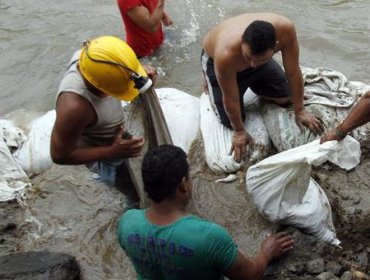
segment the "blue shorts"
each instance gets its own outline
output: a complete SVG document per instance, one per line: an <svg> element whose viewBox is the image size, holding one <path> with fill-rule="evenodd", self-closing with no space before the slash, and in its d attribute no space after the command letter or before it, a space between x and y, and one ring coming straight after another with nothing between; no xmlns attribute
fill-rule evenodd
<svg viewBox="0 0 370 280"><path fill-rule="evenodd" d="M109 186L114 187L112 186L116 186L118 170L122 163L123 164L124 164L122 159L111 159L113 160L98 161L97 164L95 172L99 175L99 180L105 183Z"/></svg>
<svg viewBox="0 0 370 280"><path fill-rule="evenodd" d="M120 191L125 195L125 209L139 208L139 198L125 162L123 159L112 159L110 160L98 161L93 163L89 168L92 172L96 172L99 176L97 179L111 187L114 187Z"/></svg>

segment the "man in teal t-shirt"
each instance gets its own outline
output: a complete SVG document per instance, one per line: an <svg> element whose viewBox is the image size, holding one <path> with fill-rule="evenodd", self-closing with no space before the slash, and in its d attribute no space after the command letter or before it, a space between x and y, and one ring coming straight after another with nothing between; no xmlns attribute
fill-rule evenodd
<svg viewBox="0 0 370 280"><path fill-rule="evenodd" d="M153 202L149 209L141 210L128 210L120 219L117 230L119 243L133 263L139 279L169 279L173 280L184 279L196 280L201 279L223 279L224 275L231 279L257 279L262 276L269 261L280 256L292 248L292 237L284 233L280 233L266 238L261 245L260 253L253 259L248 259L238 251L234 242L225 229L216 224L187 213L186 207L191 197L192 186L189 175L189 167L186 155L181 148L170 145L163 145L150 151L145 155L142 168L142 173L145 190Z"/></svg>

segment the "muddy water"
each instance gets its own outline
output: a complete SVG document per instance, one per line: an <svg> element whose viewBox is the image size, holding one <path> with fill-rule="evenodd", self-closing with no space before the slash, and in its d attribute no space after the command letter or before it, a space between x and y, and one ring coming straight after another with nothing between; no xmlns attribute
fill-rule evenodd
<svg viewBox="0 0 370 280"><path fill-rule="evenodd" d="M175 22L174 26L166 29L167 38L162 48L147 62L159 67L161 75L158 86L174 87L196 96L201 92L199 58L202 38L209 28L223 19L244 12L269 11L284 14L295 23L300 44L300 59L302 65L310 67L325 66L342 72L351 79L370 83L370 71L366 62L370 61L370 23L369 18L370 4L369 0L332 0L326 1L264 0L252 1L238 0L186 0L166 2L167 9ZM100 0L48 1L35 0L31 3L19 0L1 0L0 5L0 116L10 113L23 123L38 114L53 109L56 89L71 55L75 49L79 48L83 40L101 35L110 34L124 38L122 23L115 1ZM28 201L27 220L30 229L20 247L21 250L39 250L46 249L74 254L80 262L85 279L134 279L131 265L117 244L115 234L116 222L124 207L122 194L93 180L90 173L84 168L54 166L49 170L34 179L35 190ZM259 241L273 226L257 214L244 191L243 175L239 174L239 181L231 185L213 184L214 177L207 171L201 158L194 157L192 175L194 179L194 200L190 206L191 210L204 217L214 220L228 228L242 251L253 254ZM201 142L193 148L196 155L202 150Z"/></svg>

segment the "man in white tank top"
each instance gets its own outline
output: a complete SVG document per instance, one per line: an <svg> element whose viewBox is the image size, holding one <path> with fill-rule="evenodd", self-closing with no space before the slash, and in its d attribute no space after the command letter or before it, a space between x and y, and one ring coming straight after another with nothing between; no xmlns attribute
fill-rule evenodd
<svg viewBox="0 0 370 280"><path fill-rule="evenodd" d="M58 164L74 165L94 163L98 162L98 172L102 180L110 185L114 185L116 180L116 168L122 163L123 159L138 156L141 152L145 141L143 137L125 137L124 118L121 101L132 101L139 93L138 87L148 81L146 72L129 46L120 39L109 36L104 36L84 43L84 47L75 53L67 71L59 86L56 103L56 119L51 136L51 156L53 161ZM147 68L149 75L154 75L154 69Z"/></svg>

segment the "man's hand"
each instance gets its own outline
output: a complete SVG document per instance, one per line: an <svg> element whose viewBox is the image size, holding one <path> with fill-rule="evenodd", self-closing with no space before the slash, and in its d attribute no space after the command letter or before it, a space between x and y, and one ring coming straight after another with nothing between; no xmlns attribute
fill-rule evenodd
<svg viewBox="0 0 370 280"><path fill-rule="evenodd" d="M333 128L331 129L323 135L320 139L320 144L323 144L324 142L336 140L339 141L343 140L343 138L339 138L336 132L336 128Z"/></svg>
<svg viewBox="0 0 370 280"><path fill-rule="evenodd" d="M122 136L124 132L123 126L122 128L121 126L117 134L111 147L112 147L113 152L113 156L118 156L123 158L127 158L136 157L140 155L145 141L143 137L134 138L128 139L123 139Z"/></svg>
<svg viewBox="0 0 370 280"><path fill-rule="evenodd" d="M272 235L268 235L266 239L262 242L260 250L260 252L269 257L270 261L280 257L284 254L289 251L293 248L293 240L292 236L284 232L282 232Z"/></svg>
<svg viewBox="0 0 370 280"><path fill-rule="evenodd" d="M169 26L173 24L173 22L171 18L168 14L168 13L164 11L163 13L162 22L164 26Z"/></svg>
<svg viewBox="0 0 370 280"><path fill-rule="evenodd" d="M303 125L309 128L311 132L315 135L320 135L323 133L324 129L322 121L314 115L303 109L303 110L296 114L296 122L300 129L303 129Z"/></svg>
<svg viewBox="0 0 370 280"><path fill-rule="evenodd" d="M153 86L155 84L158 74L157 69L155 67L148 65L143 65L144 70L145 70L149 77L153 82Z"/></svg>
<svg viewBox="0 0 370 280"><path fill-rule="evenodd" d="M245 159L246 157L247 146L253 144L253 141L249 134L244 130L240 131L234 131L232 137L232 144L231 151L234 151L234 158L238 163Z"/></svg>

